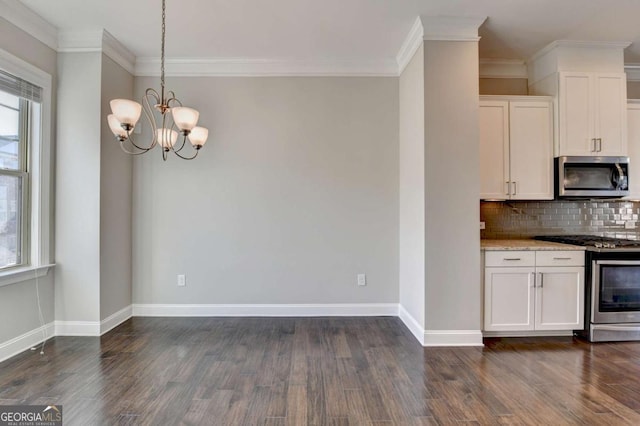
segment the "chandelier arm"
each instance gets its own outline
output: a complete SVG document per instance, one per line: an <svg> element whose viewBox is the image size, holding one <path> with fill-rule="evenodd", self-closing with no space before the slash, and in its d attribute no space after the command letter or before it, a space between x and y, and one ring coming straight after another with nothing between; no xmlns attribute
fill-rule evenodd
<svg viewBox="0 0 640 426"><path fill-rule="evenodd" d="M144 154L150 150L150 148L148 149L141 149L141 151L139 152L134 152L127 149L124 145L124 141L120 141L120 146L122 150L123 151L128 154L131 155L140 155Z"/></svg>
<svg viewBox="0 0 640 426"><path fill-rule="evenodd" d="M174 151L174 154L180 158L184 160L192 160L198 156L199 150L196 150L192 157L187 157L180 154L176 151Z"/></svg>
<svg viewBox="0 0 640 426"><path fill-rule="evenodd" d="M168 107L172 107L175 106L170 104L175 103L179 106L182 107L183 105L180 100L176 98L175 94L173 91L169 91L168 93L167 91L167 97L166 104Z"/></svg>
<svg viewBox="0 0 640 426"><path fill-rule="evenodd" d="M187 136L185 135L181 135L183 136L182 143L180 147L181 148L176 149L173 147L171 148L174 153L178 153L179 152L185 147L186 143Z"/></svg>

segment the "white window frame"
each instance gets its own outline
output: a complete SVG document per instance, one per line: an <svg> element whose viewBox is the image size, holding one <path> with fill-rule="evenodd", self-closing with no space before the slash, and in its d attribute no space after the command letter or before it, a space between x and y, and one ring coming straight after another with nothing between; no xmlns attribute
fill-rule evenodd
<svg viewBox="0 0 640 426"><path fill-rule="evenodd" d="M44 71L0 48L0 69L42 88L42 101L39 108L32 108L29 141L29 164L27 168L30 172L29 190L29 223L22 225L28 227L29 231L26 243L29 250L27 257L28 263L12 268L3 269L0 273L0 286L12 284L31 279L37 276L44 276L53 265L52 235L53 219L52 201L53 181L51 158L52 134L52 76Z"/></svg>

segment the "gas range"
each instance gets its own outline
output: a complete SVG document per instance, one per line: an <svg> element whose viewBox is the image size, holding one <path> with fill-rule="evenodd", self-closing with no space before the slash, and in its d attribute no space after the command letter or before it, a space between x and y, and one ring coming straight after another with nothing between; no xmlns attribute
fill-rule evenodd
<svg viewBox="0 0 640 426"><path fill-rule="evenodd" d="M592 251L604 252L615 251L640 251L640 240L633 240L590 235L558 235L556 236L538 236L533 238L538 240L568 244L586 247L587 250Z"/></svg>

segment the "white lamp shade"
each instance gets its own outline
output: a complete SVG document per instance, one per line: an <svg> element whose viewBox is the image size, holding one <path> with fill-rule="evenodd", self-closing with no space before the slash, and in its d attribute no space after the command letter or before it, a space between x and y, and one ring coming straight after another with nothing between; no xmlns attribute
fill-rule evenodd
<svg viewBox="0 0 640 426"><path fill-rule="evenodd" d="M169 129L165 128L160 128L162 129L157 129L157 142L164 148L169 148L174 146L178 138L178 133L174 130Z"/></svg>
<svg viewBox="0 0 640 426"><path fill-rule="evenodd" d="M196 126L199 116L199 112L194 109L186 107L172 107L171 110L175 124L182 131L190 131Z"/></svg>
<svg viewBox="0 0 640 426"><path fill-rule="evenodd" d="M208 129L203 127L194 127L188 136L189 140L193 146L202 146L206 143L208 136Z"/></svg>
<svg viewBox="0 0 640 426"><path fill-rule="evenodd" d="M128 125L132 127L136 124L140 117L141 113L142 106L137 102L125 99L115 99L110 101L111 110L119 122L123 124Z"/></svg>
<svg viewBox="0 0 640 426"><path fill-rule="evenodd" d="M126 131L122 128L121 124L115 116L114 114L111 114L107 116L108 124L111 130L116 137L121 137L126 139L128 136Z"/></svg>

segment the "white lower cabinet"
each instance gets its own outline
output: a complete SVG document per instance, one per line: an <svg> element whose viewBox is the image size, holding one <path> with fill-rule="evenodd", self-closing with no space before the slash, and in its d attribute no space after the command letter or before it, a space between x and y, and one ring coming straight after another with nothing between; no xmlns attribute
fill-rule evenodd
<svg viewBox="0 0 640 426"><path fill-rule="evenodd" d="M485 255L484 294L484 331L516 332L523 331L558 331L580 329L584 323L584 251L488 251Z"/></svg>

